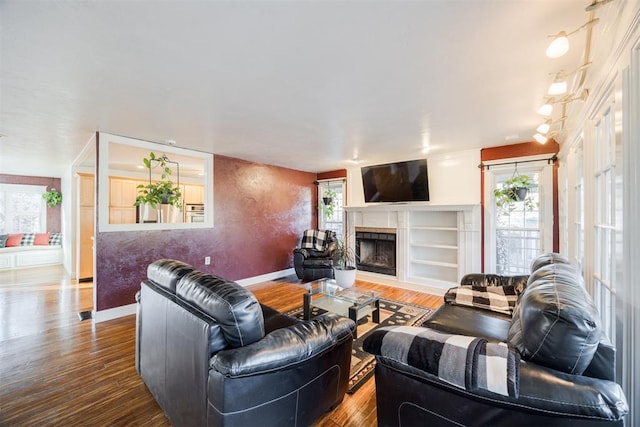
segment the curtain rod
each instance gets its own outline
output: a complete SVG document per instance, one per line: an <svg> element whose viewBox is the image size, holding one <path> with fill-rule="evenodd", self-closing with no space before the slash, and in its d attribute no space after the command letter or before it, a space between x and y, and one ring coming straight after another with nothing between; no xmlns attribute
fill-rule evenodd
<svg viewBox="0 0 640 427"><path fill-rule="evenodd" d="M479 169L485 168L488 170L493 166L507 165L511 164L515 164L516 166L520 163L537 162L546 160L547 164L554 163L558 160L557 155L554 154L552 157L545 159L536 159L516 161L512 161L499 163L494 163L490 165L486 165L482 163L481 162L478 166Z"/></svg>
<svg viewBox="0 0 640 427"><path fill-rule="evenodd" d="M333 179L318 180L314 181L315 186L316 185L318 185L321 183L341 182L346 182L346 178L331 178Z"/></svg>

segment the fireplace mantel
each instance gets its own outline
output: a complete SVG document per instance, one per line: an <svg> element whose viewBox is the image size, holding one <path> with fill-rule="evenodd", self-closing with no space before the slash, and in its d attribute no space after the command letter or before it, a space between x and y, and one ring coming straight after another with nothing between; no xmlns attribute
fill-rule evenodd
<svg viewBox="0 0 640 427"><path fill-rule="evenodd" d="M480 272L480 206L475 204L461 205L439 205L416 203L390 203L387 204L345 207L347 218L347 235L352 240L356 228L376 228L395 229L397 234L397 272L394 276L358 271L358 277L363 280L442 294L449 288L457 285L462 276L468 272Z"/></svg>

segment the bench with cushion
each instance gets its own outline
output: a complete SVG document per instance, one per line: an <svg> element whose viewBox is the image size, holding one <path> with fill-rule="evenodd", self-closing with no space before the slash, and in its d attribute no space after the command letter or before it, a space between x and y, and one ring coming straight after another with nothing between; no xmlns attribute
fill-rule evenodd
<svg viewBox="0 0 640 427"><path fill-rule="evenodd" d="M60 233L14 233L12 234L0 234L0 269L8 269L29 267L47 265L61 264L63 260L62 249L62 239Z"/></svg>

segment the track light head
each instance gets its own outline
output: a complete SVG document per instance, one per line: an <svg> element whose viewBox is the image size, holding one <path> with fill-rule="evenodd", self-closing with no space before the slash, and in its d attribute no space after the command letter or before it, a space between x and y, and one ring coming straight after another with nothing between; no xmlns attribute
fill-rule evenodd
<svg viewBox="0 0 640 427"><path fill-rule="evenodd" d="M569 42L567 34L565 31L561 31L556 35L554 36L554 40L551 42L546 51L546 56L550 58L558 58L564 55L568 52L569 48Z"/></svg>
<svg viewBox="0 0 640 427"><path fill-rule="evenodd" d="M597 9L602 6L606 4L611 2L613 0L593 0L593 2L588 6L585 9L586 12L590 12Z"/></svg>
<svg viewBox="0 0 640 427"><path fill-rule="evenodd" d="M538 133L537 133L533 135L533 137L538 143L542 144L546 144L546 143L548 140L548 138Z"/></svg>

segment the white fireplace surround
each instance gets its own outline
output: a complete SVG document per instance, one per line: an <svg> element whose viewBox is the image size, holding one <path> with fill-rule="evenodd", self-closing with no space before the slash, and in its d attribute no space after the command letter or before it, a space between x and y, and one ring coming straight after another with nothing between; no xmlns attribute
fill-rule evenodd
<svg viewBox="0 0 640 427"><path fill-rule="evenodd" d="M356 228L388 229L396 230L396 260L397 272L395 276L359 271L357 276L361 280L443 295L446 290L457 285L464 274L472 272L480 272L481 258L480 227L480 205L438 205L415 203L399 203L349 207L345 207L347 217L346 224L346 234L350 244L354 247Z"/></svg>

